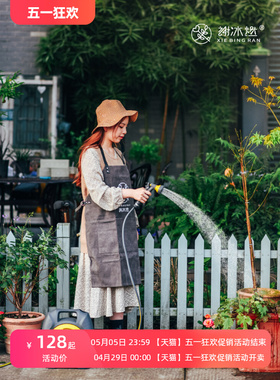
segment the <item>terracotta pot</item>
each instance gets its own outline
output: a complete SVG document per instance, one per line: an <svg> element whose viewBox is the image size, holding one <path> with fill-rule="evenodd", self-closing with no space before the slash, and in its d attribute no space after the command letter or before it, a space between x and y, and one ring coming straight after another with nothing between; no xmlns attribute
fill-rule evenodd
<svg viewBox="0 0 280 380"><path fill-rule="evenodd" d="M257 292L264 300L268 300L278 303L276 302L280 301L280 290L265 288L257 288ZM245 288L238 291L237 291L239 298L249 298L255 293L255 289L253 288Z"/></svg>
<svg viewBox="0 0 280 380"><path fill-rule="evenodd" d="M16 319L14 318L9 318L9 315L14 315L19 313L17 312L9 312L4 314L8 316L3 319L3 324L6 328L6 334L7 338L5 340L6 352L10 354L10 338L11 334L14 330L21 329L40 329L43 321L45 319L45 315L41 313L35 312L23 312L24 315L35 316L37 317L29 318Z"/></svg>
<svg viewBox="0 0 280 380"><path fill-rule="evenodd" d="M270 319L266 322L260 322L258 325L259 329L265 329L270 333L271 337L271 360L270 364L266 367L262 368L252 368L248 369L244 368L239 368L240 371L245 372L280 372L280 326L279 319L280 315L271 314Z"/></svg>
<svg viewBox="0 0 280 380"><path fill-rule="evenodd" d="M280 372L280 324L279 319L280 315L274 314L270 314L269 320L266 322L260 322L258 325L259 329L265 329L270 333L271 337L271 360L270 364L266 367L262 368L252 368L248 369L244 368L239 368L240 371L245 372ZM280 299L280 292L279 290L264 288L257 288L257 292L263 299L271 301L277 303ZM253 288L246 288L238 291L238 296L241 298L248 298L252 296L255 292Z"/></svg>

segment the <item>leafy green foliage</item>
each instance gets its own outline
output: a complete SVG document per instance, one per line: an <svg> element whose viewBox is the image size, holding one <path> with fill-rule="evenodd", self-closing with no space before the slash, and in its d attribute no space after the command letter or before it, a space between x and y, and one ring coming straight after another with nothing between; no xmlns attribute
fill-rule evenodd
<svg viewBox="0 0 280 380"><path fill-rule="evenodd" d="M14 161L18 161L22 160L26 161L30 160L32 153L30 150L26 149L12 149L9 154L8 156L14 160Z"/></svg>
<svg viewBox="0 0 280 380"><path fill-rule="evenodd" d="M251 297L247 298L239 298L239 297L231 299L226 298L218 309L216 314L212 317L214 317L215 328L220 329L230 329L236 320L237 328L242 329L258 329L258 324L260 321L267 322L270 313L277 313L277 305L275 302L268 300L264 300L259 294L255 293Z"/></svg>
<svg viewBox="0 0 280 380"><path fill-rule="evenodd" d="M207 161L204 166L199 158L176 179L167 178L169 189L183 196L200 208L214 221L216 225L224 231L229 238L232 233L236 238L241 248L247 236L244 206L240 191L241 181L240 170L237 165L232 164L233 177L231 182L223 173L228 164L217 155L213 153L207 155ZM276 248L280 234L278 221L280 216L279 196L280 190L280 169L272 171L267 156L255 159L255 170L247 177L249 196L255 195L250 199L249 208L251 215L252 236L257 247L266 233ZM163 227L162 234L167 233L172 241L177 241L183 232L190 242L197 236L200 232L192 220L179 208L164 196L160 195L150 202L150 206L154 208L155 216L148 227L152 233L158 230L159 226Z"/></svg>
<svg viewBox="0 0 280 380"><path fill-rule="evenodd" d="M7 99L14 99L20 95L22 95L16 91L17 88L21 86L22 82L17 82L16 80L19 74L19 72L17 72L12 75L5 76L0 74L0 80L1 84L0 89L0 98L3 104L4 103L5 103ZM1 111L0 116L4 113Z"/></svg>
<svg viewBox="0 0 280 380"><path fill-rule="evenodd" d="M17 89L22 83L17 82L16 80L19 74L19 72L17 72L12 75L5 76L0 74L0 100L3 104L4 103L9 99L15 99L15 98L20 96L22 94L18 92L17 93ZM9 153L9 146L7 142L5 146L6 132L4 128L3 130L3 124L1 121L1 117L5 116L6 115L5 111L0 111L0 126L1 130L0 145L0 159L2 160L4 159L6 154Z"/></svg>
<svg viewBox="0 0 280 380"><path fill-rule="evenodd" d="M78 134L73 131L71 131L67 134L61 133L58 136L56 146L56 158L59 159L69 159L70 164L71 166L73 162L75 165L78 163L79 155L78 151L81 146L82 146L83 142L86 138L86 131L83 131Z"/></svg>
<svg viewBox="0 0 280 380"><path fill-rule="evenodd" d="M1 312L0 310L0 342L4 340L6 338L5 333L6 335L6 329L2 322L5 317L5 316L4 312Z"/></svg>
<svg viewBox="0 0 280 380"><path fill-rule="evenodd" d="M95 121L95 108L103 99L112 98L139 104L147 102L151 93L164 94L169 90L171 102L180 104L184 108L191 104L191 108L197 107L203 118L201 128L201 145L207 152L208 134L222 137L232 117L228 111L232 108L230 104L229 87L238 79L242 69L249 60L249 51L253 46L252 42L238 43L219 43L216 38L212 38L211 42L202 48L191 39L191 31L194 26L202 22L212 27L213 35L217 36L219 27L253 26L266 25L263 32L258 31L258 35L264 42L277 20L276 0L261 0L260 4L253 0L234 2L230 0L215 1L211 0L172 1L168 0L144 0L131 3L124 0L96 0L96 19L88 26L58 26L50 29L49 35L41 40L37 60L39 66L44 74L61 74L67 91L71 96L71 105L75 112L75 118L84 122L86 129ZM213 99L208 105L209 98Z"/></svg>
<svg viewBox="0 0 280 380"><path fill-rule="evenodd" d="M0 289L15 306L21 317L22 308L34 288L44 278L40 278L40 275L45 268L43 263L47 259L50 273L58 266L61 268L67 268L67 262L62 257L64 254L60 247L54 241L52 237L52 230L46 231L42 230L37 241L32 242L32 235L25 226L11 227L10 228L16 238L15 242L8 243L6 235L0 235L0 274L1 280L0 285ZM25 288L22 287L22 280L25 280Z"/></svg>
<svg viewBox="0 0 280 380"><path fill-rule="evenodd" d="M57 282L58 284L57 275L57 268L55 268L54 271L49 274L48 281L48 289L45 290L49 293L48 294L49 307L55 307L57 300L56 302ZM69 266L70 274L70 307L74 307L74 301L76 285L78 273L78 264L76 263L70 263L70 268Z"/></svg>
<svg viewBox="0 0 280 380"><path fill-rule="evenodd" d="M159 152L160 148L163 148L163 145L159 143L159 140L157 139L154 140L149 138L148 136L142 136L139 142L133 141L131 144L131 148L129 152L129 158L136 161L136 163L146 163L155 164L161 160L161 155L160 157Z"/></svg>

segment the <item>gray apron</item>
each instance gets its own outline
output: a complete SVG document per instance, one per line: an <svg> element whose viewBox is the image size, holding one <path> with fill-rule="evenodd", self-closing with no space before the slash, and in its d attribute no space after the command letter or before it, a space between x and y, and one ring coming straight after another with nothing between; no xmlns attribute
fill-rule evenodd
<svg viewBox="0 0 280 380"><path fill-rule="evenodd" d="M93 202L89 194L83 203L85 207L84 210L85 214L86 234L87 246L91 264L91 277L92 287L119 287L132 285L129 275L122 242L122 229L123 221L125 217L134 204L133 199L129 198L124 200L123 204L118 209L111 211L106 211ZM141 284L140 267L138 249L136 220L135 219L135 213L131 212L127 219L125 226L125 243L131 270L135 284ZM121 158L124 164L116 166L108 166L102 147L100 147L101 152L105 165L103 172L105 184L110 187L131 188L130 174L122 156Z"/></svg>

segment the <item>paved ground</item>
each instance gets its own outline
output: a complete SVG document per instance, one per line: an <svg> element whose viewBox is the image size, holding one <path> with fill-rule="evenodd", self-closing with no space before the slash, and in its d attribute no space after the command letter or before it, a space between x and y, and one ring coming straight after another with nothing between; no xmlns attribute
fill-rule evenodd
<svg viewBox="0 0 280 380"><path fill-rule="evenodd" d="M146 368L130 369L126 368L122 369L104 369L100 368L84 369L52 369L16 368L10 365L0 368L0 380L12 380L16 379L27 380L60 380L58 379L71 380L93 379L100 380L146 380L144 379L153 380L244 380L248 379L261 380L280 380L280 373L243 373L236 369L177 369L144 369ZM10 359L9 355L5 353L4 345L0 345L0 362L8 363Z"/></svg>

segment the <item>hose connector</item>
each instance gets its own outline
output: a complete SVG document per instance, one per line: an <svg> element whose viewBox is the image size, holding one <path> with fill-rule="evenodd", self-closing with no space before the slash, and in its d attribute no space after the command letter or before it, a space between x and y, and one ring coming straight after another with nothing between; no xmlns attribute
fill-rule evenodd
<svg viewBox="0 0 280 380"><path fill-rule="evenodd" d="M159 194L161 194L164 188L164 186L162 185L158 185L150 184L150 188L151 187Z"/></svg>

